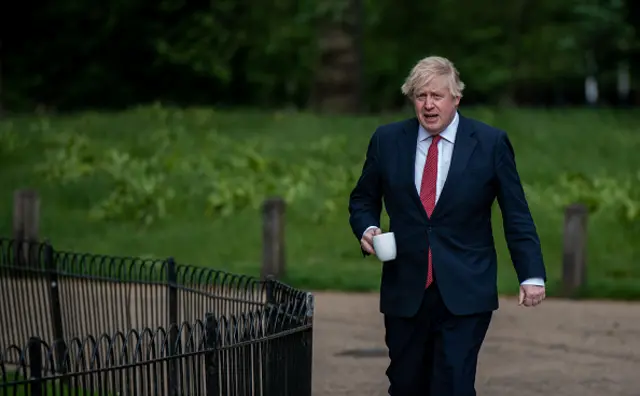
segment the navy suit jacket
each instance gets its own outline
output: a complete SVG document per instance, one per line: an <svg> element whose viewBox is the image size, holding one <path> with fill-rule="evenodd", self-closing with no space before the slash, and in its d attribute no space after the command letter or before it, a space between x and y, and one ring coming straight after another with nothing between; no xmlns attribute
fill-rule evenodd
<svg viewBox="0 0 640 396"><path fill-rule="evenodd" d="M502 212L506 240L514 267L520 282L530 278L546 278L540 243L516 167L514 152L506 132L461 115L449 172L439 199L430 219L422 205L414 183L415 158L419 124L415 118L380 126L371 137L361 175L350 195L349 207L351 228L359 242L367 226L379 226L383 201L390 220L390 230L396 234L397 258L382 264L382 275L380 291L380 310L383 314L406 317L413 316L421 304L427 276L427 251L431 247L436 281L445 304L453 314L462 315L491 311L498 308L497 278L497 261L491 222L492 206L496 198Z"/></svg>

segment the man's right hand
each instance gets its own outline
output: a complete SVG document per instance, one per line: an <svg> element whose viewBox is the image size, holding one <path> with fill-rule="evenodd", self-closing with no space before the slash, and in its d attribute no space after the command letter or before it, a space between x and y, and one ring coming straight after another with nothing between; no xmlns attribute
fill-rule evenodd
<svg viewBox="0 0 640 396"><path fill-rule="evenodd" d="M373 236L381 234L381 229L376 227L377 228L372 228L366 231L363 236L361 240L361 248L369 254L375 254L375 251L373 247Z"/></svg>

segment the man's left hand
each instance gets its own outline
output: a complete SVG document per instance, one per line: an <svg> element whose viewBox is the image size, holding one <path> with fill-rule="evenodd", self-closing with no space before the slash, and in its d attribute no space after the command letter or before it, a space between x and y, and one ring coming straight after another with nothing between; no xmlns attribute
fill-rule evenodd
<svg viewBox="0 0 640 396"><path fill-rule="evenodd" d="M529 307L535 306L539 304L544 300L546 296L545 291L545 287L536 285L521 285L519 295L519 305Z"/></svg>

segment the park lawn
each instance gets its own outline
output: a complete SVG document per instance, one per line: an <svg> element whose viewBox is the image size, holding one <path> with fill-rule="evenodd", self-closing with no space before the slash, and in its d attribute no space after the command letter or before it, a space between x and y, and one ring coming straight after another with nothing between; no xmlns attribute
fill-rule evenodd
<svg viewBox="0 0 640 396"><path fill-rule="evenodd" d="M66 387L55 387L48 385L44 386L45 390L43 396L68 396L72 395L83 396L92 396L95 394L92 392L86 392L81 389L72 390ZM18 386L7 388L7 395L18 396L27 396L32 394L30 389L30 385L18 385Z"/></svg>
<svg viewBox="0 0 640 396"><path fill-rule="evenodd" d="M409 113L359 117L325 116L291 112L263 112L255 110L171 109L152 106L112 113L85 113L52 117L20 116L0 121L0 184L0 235L11 235L13 190L26 187L37 189L41 196L41 237L50 239L55 248L103 254L173 257L179 262L256 275L260 272L262 225L259 204L265 196L276 194L288 197L286 232L287 282L299 288L359 291L378 290L381 265L373 258L363 259L348 223L348 195L359 172L370 135L380 123L406 118ZM580 199L599 206L589 219L588 284L582 295L593 297L640 298L640 253L638 216L640 156L639 115L621 111L584 109L552 110L470 108L462 112L508 131L516 152L516 158L542 242L549 278L549 291L553 296L561 274L563 205ZM499 290L506 294L517 292L517 284L502 231L500 213L496 208L494 222L499 261ZM578 175L587 181L572 180L562 185L563 176ZM103 201L102 211L92 211ZM145 226L138 218L150 219Z"/></svg>
<svg viewBox="0 0 640 396"><path fill-rule="evenodd" d="M71 395L84 396L90 396L97 395L98 392L85 391L83 388L71 388L57 380L55 383L45 380L46 381L42 384L43 396L67 396ZM0 395L23 396L28 396L35 392L31 384L22 384L18 385L3 385L7 387ZM7 372L6 375L7 382L15 382L24 380L24 376L14 372ZM3 386L2 376L0 374L0 387Z"/></svg>

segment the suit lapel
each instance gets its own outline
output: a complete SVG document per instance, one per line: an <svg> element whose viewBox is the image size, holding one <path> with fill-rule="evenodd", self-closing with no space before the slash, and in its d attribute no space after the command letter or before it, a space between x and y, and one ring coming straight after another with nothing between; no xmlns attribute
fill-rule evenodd
<svg viewBox="0 0 640 396"><path fill-rule="evenodd" d="M400 158L399 177L405 180L410 189L409 193L413 202L426 219L427 217L422 204L418 193L415 187L415 164L419 124L416 117L407 120L404 124L402 137L398 140L400 153L406 153L405 155L401 155Z"/></svg>
<svg viewBox="0 0 640 396"><path fill-rule="evenodd" d="M444 186L433 212L432 218L438 216L452 200L456 191L460 186L459 180L461 179L470 157L474 151L477 143L472 125L468 119L459 114L459 122L454 145L450 167ZM404 122L403 133L398 142L400 153L407 153L400 156L400 164L398 177L405 181L403 184L408 185L410 189L409 193L413 202L417 207L424 218L429 219L420 200L419 194L415 187L415 162L417 143L419 124L417 118L412 118Z"/></svg>
<svg viewBox="0 0 640 396"><path fill-rule="evenodd" d="M475 133L471 124L468 119L459 114L459 122L454 145L450 167L444 186L434 210L432 217L437 215L446 208L447 204L451 203L456 191L460 186L459 181L476 146L477 141L475 137Z"/></svg>

